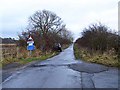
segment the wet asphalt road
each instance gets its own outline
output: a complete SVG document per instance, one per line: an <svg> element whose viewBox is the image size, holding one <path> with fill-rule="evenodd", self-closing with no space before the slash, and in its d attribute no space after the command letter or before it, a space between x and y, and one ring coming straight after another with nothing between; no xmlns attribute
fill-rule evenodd
<svg viewBox="0 0 120 90"><path fill-rule="evenodd" d="M70 47L62 52L58 55L45 61L34 64L31 65L23 69L18 71L13 74L2 83L2 87L5 88L118 88L118 72L117 68L106 67L101 65L96 64L92 64L80 61L75 60L73 50L73 45L70 46Z"/></svg>

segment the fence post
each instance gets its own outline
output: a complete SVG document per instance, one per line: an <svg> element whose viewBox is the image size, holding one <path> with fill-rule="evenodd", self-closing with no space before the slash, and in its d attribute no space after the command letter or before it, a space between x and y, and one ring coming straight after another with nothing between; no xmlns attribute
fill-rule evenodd
<svg viewBox="0 0 120 90"><path fill-rule="evenodd" d="M17 60L19 57L19 47L17 47Z"/></svg>

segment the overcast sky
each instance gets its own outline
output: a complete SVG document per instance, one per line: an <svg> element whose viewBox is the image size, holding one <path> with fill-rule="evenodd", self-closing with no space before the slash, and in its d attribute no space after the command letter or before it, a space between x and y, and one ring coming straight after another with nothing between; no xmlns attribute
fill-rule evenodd
<svg viewBox="0 0 120 90"><path fill-rule="evenodd" d="M100 22L106 25L112 29L117 31L118 29L118 1L120 0L0 0L0 37L7 37L18 38L18 33L20 33L24 30L28 23L28 20L29 16L33 15L37 10L41 10L46 9L44 10L49 10L55 13L60 17L61 17L64 22L65 23L67 28L74 33L74 37L78 37L84 28L91 24L93 24L99 22Z"/></svg>

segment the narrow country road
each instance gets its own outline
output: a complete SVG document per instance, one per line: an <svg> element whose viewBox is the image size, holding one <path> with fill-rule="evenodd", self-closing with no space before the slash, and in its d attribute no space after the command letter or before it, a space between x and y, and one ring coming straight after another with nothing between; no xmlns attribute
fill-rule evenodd
<svg viewBox="0 0 120 90"><path fill-rule="evenodd" d="M73 45L71 45L71 46L62 52L60 54L45 61L34 64L31 65L23 69L18 71L13 74L2 83L3 88L118 88L118 70L115 68L107 67L100 65L96 64L92 64L84 62L79 60L75 60L73 50Z"/></svg>

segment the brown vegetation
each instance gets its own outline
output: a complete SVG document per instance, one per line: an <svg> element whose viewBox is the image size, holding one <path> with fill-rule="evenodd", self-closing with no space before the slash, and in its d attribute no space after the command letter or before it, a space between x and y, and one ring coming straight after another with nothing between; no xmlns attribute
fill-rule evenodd
<svg viewBox="0 0 120 90"><path fill-rule="evenodd" d="M118 33L112 33L110 29L106 26L101 24L95 24L90 26L88 27L90 28L85 28L83 32L82 33L82 37L78 39L77 40L75 43L74 49L75 51L75 55L77 59L80 58L86 61L97 63L106 64L104 65L113 66L119 66L119 64L118 60L120 59L119 57L119 53L120 53L118 44L120 43L118 41L120 37L120 36L116 34Z"/></svg>
<svg viewBox="0 0 120 90"><path fill-rule="evenodd" d="M51 50L52 50L55 43L60 43L62 45L66 44L70 44L71 43L73 39L72 38L72 33L66 29L65 25L59 16L58 16L54 13L50 11L44 10L42 11L38 11L29 18L29 24L26 31L22 32L23 33L19 35L19 46L23 46L23 47L27 46L26 41L27 41L29 36L33 36L32 37L35 43L36 48L44 52Z"/></svg>

